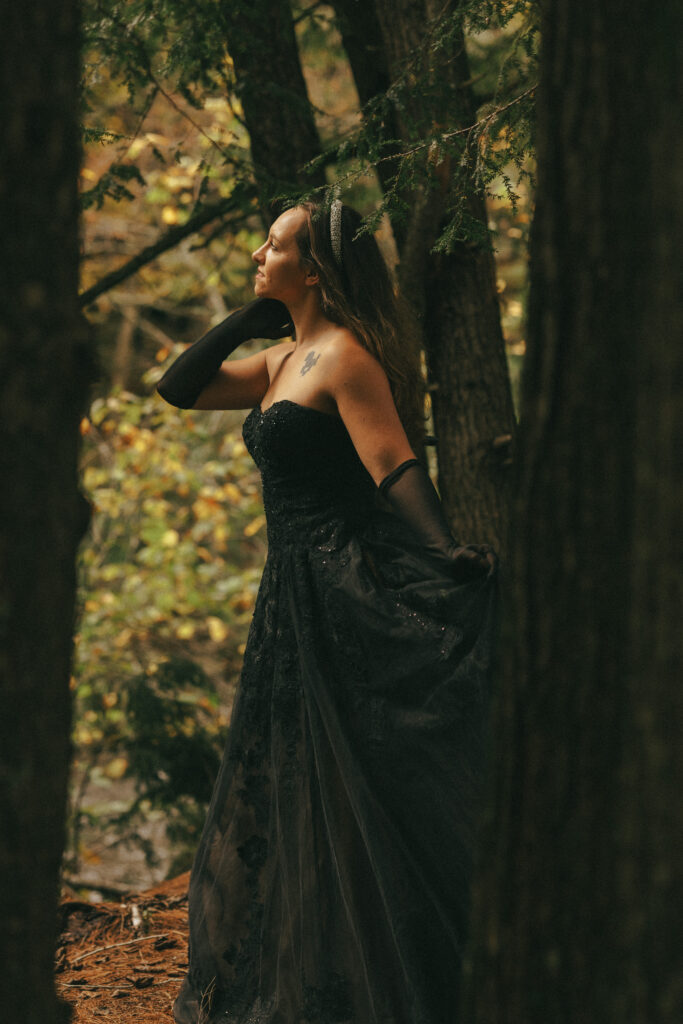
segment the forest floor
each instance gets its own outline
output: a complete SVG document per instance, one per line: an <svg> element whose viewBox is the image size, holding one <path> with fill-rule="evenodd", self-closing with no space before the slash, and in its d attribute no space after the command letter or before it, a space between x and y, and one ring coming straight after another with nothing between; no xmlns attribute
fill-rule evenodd
<svg viewBox="0 0 683 1024"><path fill-rule="evenodd" d="M60 932L56 962L56 984L59 997L73 1007L72 1024L171 1024L172 1006L187 968L187 902L188 872L145 892L124 897L120 901L91 904L75 898L65 898L60 905Z"/></svg>

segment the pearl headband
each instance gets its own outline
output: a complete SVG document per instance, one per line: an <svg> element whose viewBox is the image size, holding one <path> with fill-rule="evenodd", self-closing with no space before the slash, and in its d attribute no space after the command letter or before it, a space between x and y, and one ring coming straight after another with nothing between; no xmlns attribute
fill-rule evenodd
<svg viewBox="0 0 683 1024"><path fill-rule="evenodd" d="M341 220L343 203L337 199L332 202L330 210L330 235L332 248L335 260L340 268L342 264Z"/></svg>

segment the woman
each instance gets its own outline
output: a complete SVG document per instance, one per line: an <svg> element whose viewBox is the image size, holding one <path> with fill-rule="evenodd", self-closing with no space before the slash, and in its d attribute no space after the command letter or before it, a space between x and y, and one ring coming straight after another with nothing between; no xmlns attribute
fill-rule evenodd
<svg viewBox="0 0 683 1024"><path fill-rule="evenodd" d="M475 813L479 797L489 664L495 613L495 559L484 549L456 546L428 476L416 458L403 426L416 427L418 388L401 367L399 319L388 273L372 236L355 237L361 218L337 200L328 214L310 203L287 211L275 221L263 246L254 253L256 298L182 354L159 383L159 393L174 405L201 409L250 408L243 437L262 474L269 550L253 618L227 746L191 875L189 972L173 1009L178 1024L451 1024L456 1018L458 970L465 932ZM282 338L293 337L246 359L222 361L248 337Z"/></svg>

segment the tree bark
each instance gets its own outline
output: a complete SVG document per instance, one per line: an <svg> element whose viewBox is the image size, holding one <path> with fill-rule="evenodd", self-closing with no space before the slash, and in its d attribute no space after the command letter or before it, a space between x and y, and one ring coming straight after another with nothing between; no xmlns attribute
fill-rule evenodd
<svg viewBox="0 0 683 1024"><path fill-rule="evenodd" d="M335 11L344 49L348 58L361 106L365 107L371 100L387 91L391 84L388 60L382 31L374 3L359 3L355 0L334 0L333 6ZM383 158L377 167L377 176L385 193L390 189L397 171L396 161L386 158L399 151L399 146L395 144L383 150ZM400 133L395 111L388 106L385 119L381 126L382 134L388 140L397 140ZM393 218L392 230L397 247L401 249L405 240L405 225L401 219Z"/></svg>
<svg viewBox="0 0 683 1024"><path fill-rule="evenodd" d="M452 254L440 255L431 251L441 232L454 178L446 161L435 171L441 186L435 190L418 188L412 198L412 211L400 250L400 278L402 289L422 321L432 395L441 494L456 536L464 541L487 542L504 551L508 516L508 446L499 439L513 436L514 417L495 280L494 260L490 245L457 244ZM439 84L435 106L416 93L415 108L397 119L406 144L415 142L414 122L428 131L440 124L456 130L470 126L475 120L475 101L467 83L471 77L461 32L451 53L434 57L433 76ZM405 63L424 42L426 25L438 14L445 13L444 6L433 0L374 0L392 78L398 77ZM470 215L486 226L485 202L471 177L466 185ZM447 6L454 12L459 4L453 0Z"/></svg>
<svg viewBox="0 0 683 1024"><path fill-rule="evenodd" d="M78 311L79 6L76 0L38 0L11 6L4 17L0 43L1 93L3 101L3 144L0 157L0 308L0 476L3 492L0 508L0 678L2 685L0 728L1 821L0 840L0 1005L4 1019L24 1024L47 1024L60 1018L52 979L59 869L63 845L70 730L69 680L76 579L73 559L86 520L77 487L78 427L86 389L85 331Z"/></svg>
<svg viewBox="0 0 683 1024"><path fill-rule="evenodd" d="M665 0L656 8L638 2L625 13L606 0L559 0L545 9L538 119L538 194L532 241L531 294L511 577L513 582L497 709L492 804L484 826L474 911L474 930L462 1020L468 1024L604 1024L672 1024L683 1019L683 988L680 965L683 705L681 694L681 437L683 433L683 306L678 265L683 223L681 135L671 131L680 118L682 13L677 0Z"/></svg>
<svg viewBox="0 0 683 1024"><path fill-rule="evenodd" d="M321 154L320 142L301 67L289 0L222 0L221 9L227 35L227 46L234 65L238 94L242 104L245 124L249 134L256 178L259 187L262 210L268 211L274 196L291 191L294 186L313 187L325 184L324 168L312 173L304 171L305 164Z"/></svg>

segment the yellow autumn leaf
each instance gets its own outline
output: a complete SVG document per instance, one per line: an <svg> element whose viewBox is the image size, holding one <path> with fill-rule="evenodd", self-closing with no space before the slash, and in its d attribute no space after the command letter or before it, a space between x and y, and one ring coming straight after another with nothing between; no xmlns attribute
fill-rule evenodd
<svg viewBox="0 0 683 1024"><path fill-rule="evenodd" d="M169 529L162 535L161 542L161 546L165 548L174 548L179 542L179 535L177 531L173 529Z"/></svg>
<svg viewBox="0 0 683 1024"><path fill-rule="evenodd" d="M115 639L114 642L115 647L119 649L125 648L129 643L133 635L133 631L128 628L124 628Z"/></svg>
<svg viewBox="0 0 683 1024"><path fill-rule="evenodd" d="M223 493L228 500L236 503L240 502L243 496L242 491L233 483L226 483L223 487Z"/></svg>
<svg viewBox="0 0 683 1024"><path fill-rule="evenodd" d="M168 225L173 225L178 223L178 212L176 208L169 205L167 205L162 208L161 216L164 223Z"/></svg>
<svg viewBox="0 0 683 1024"><path fill-rule="evenodd" d="M74 740L77 745L90 745L93 741L93 733L86 727L82 724L78 724L74 732Z"/></svg>
<svg viewBox="0 0 683 1024"><path fill-rule="evenodd" d="M214 539L217 545L224 546L229 534L227 527L223 524L219 524L214 527L213 533Z"/></svg>
<svg viewBox="0 0 683 1024"><path fill-rule="evenodd" d="M175 632L178 639L185 640L189 640L193 638L196 630L195 624L189 621L178 624L176 628Z"/></svg>
<svg viewBox="0 0 683 1024"><path fill-rule="evenodd" d="M105 767L104 772L107 777L113 780L121 779L125 774L128 768L128 760L124 757L116 757Z"/></svg>
<svg viewBox="0 0 683 1024"><path fill-rule="evenodd" d="M220 618L213 616L209 616L206 621L211 640L216 643L220 643L224 641L228 634L228 629L225 622Z"/></svg>
<svg viewBox="0 0 683 1024"><path fill-rule="evenodd" d="M192 510L197 520L204 520L213 518L221 507L218 501L210 497L200 497L192 504Z"/></svg>
<svg viewBox="0 0 683 1024"><path fill-rule="evenodd" d="M244 528L243 533L245 537L253 537L262 527L266 521L264 515L259 515Z"/></svg>

